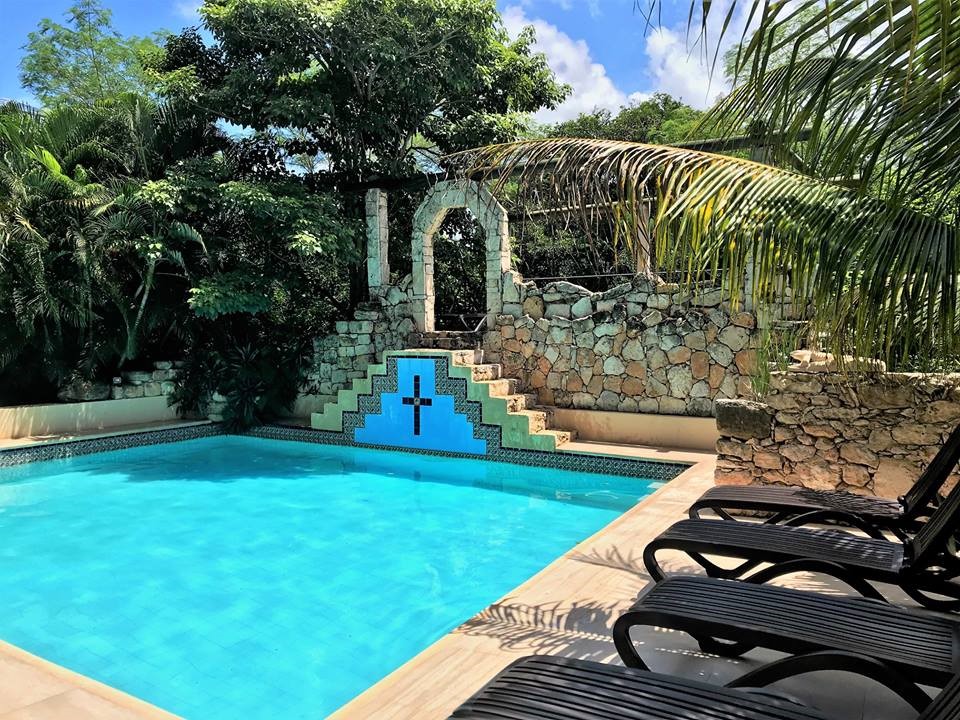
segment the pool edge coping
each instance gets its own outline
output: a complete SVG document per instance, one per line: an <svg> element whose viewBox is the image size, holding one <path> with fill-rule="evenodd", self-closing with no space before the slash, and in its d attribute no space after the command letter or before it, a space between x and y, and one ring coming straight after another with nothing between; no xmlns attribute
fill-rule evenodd
<svg viewBox="0 0 960 720"><path fill-rule="evenodd" d="M13 707L0 713L2 717L40 705L62 695L79 690L94 696L112 705L135 713L137 717L153 720L181 720L179 716L138 697L37 655L9 642L0 639L0 658L4 661L12 660L15 664L26 665L29 669L64 683L70 686L22 705Z"/></svg>

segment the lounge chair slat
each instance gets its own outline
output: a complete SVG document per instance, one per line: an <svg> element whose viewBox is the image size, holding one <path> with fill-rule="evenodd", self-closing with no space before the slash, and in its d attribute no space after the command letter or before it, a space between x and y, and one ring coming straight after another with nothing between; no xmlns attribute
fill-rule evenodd
<svg viewBox="0 0 960 720"><path fill-rule="evenodd" d="M800 557L854 566L883 573L898 573L903 560L903 546L898 543L859 537L845 532L831 529L823 530L774 525L722 522L711 520L682 520L672 526L654 541L678 541L688 545L698 552L723 554L720 548L741 549L761 549L763 555L772 559Z"/></svg>
<svg viewBox="0 0 960 720"><path fill-rule="evenodd" d="M587 661L550 657L528 657L514 662L456 711L450 718L481 720L656 720L826 720L826 716L814 710L781 700L718 687L695 681Z"/></svg>
<svg viewBox="0 0 960 720"><path fill-rule="evenodd" d="M927 710L917 720L957 720L960 716L960 673L941 692Z"/></svg>
<svg viewBox="0 0 960 720"><path fill-rule="evenodd" d="M650 588L616 624L614 635L628 633L637 612L650 611L656 613L655 624L674 629L688 629L692 623L709 628L710 636L789 653L835 650L868 656L892 666L916 682L946 684L959 669L955 665L955 634L960 622L939 614L850 597L833 596L773 586L766 586L695 576L673 576Z"/></svg>
<svg viewBox="0 0 960 720"><path fill-rule="evenodd" d="M706 491L690 508L695 510L718 508L734 510L753 510L773 512L790 512L797 514L818 511L831 510L849 513L877 521L896 520L902 513L902 507L899 501L842 492L820 491L800 487L766 486L716 486Z"/></svg>

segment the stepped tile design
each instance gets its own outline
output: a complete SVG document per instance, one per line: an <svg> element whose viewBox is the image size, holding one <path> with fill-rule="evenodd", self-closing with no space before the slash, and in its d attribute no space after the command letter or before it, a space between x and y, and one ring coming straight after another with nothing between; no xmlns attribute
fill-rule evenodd
<svg viewBox="0 0 960 720"><path fill-rule="evenodd" d="M387 352L383 363L370 366L367 378L342 392L342 397L312 417L313 430L265 425L250 432L255 435L271 438L390 449L459 457L479 457L513 463L668 480L680 473L686 465L626 458L592 456L562 451L562 445L573 438L570 432L550 428L551 414L547 409L536 407L536 396L520 394L515 379L501 378L499 366L482 363L476 350L409 350ZM472 439L460 435L455 443L430 443L410 440L409 425L412 421L411 407L402 405L402 397L412 398L413 384L401 380L403 364L415 362L421 376L421 394L432 402L422 412L422 418L448 398L452 401L453 416L467 421L472 429ZM384 423L385 405L392 409L393 423ZM423 384L423 375L432 374L433 383ZM461 424L462 420L449 420L451 425ZM443 417L452 418L447 407Z"/></svg>
<svg viewBox="0 0 960 720"><path fill-rule="evenodd" d="M569 432L549 429L549 415L544 411L531 408L529 397L518 394L517 380L501 378L499 365L479 363L476 351L431 351L396 351L387 353L384 363L370 367L366 378L355 381L350 389L340 391L337 402L326 406L323 412L312 415L311 425L313 429L348 434L351 441L363 444L375 443L374 433L364 430L357 436L357 428L364 426L364 421L346 417L352 414L364 416L371 414L381 415L385 411L377 404L370 404L368 398L388 395L388 404L394 404L398 395L398 361L417 359L433 364L433 371L423 365L420 373L435 376L435 393L461 399L456 408L461 415L465 413L464 402L479 404L480 418L473 422L475 439L482 439L477 424L494 426L499 429L500 444L507 448L553 451L573 437ZM400 432L401 439L383 444L410 449L425 449L429 446L436 450L459 449L471 454L481 454L480 447L460 439L460 445L412 439L400 421L401 414L392 410L393 421L389 432L383 423L377 424L378 432L395 435ZM462 449L471 444L471 451Z"/></svg>
<svg viewBox="0 0 960 720"><path fill-rule="evenodd" d="M487 446L485 439L476 436L474 424L456 403L456 394L444 393L435 358L401 357L387 359L391 372L386 376L378 376L373 383L374 393L359 396L356 423L353 432L354 441L361 444L388 445L408 449L433 450L449 450L472 455L486 454Z"/></svg>

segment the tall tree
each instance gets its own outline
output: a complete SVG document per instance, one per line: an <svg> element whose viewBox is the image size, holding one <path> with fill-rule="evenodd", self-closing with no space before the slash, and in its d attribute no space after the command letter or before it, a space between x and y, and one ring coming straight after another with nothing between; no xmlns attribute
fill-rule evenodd
<svg viewBox="0 0 960 720"><path fill-rule="evenodd" d="M64 101L90 103L107 99L124 92L144 92L145 80L138 57L143 54L156 51L157 47L152 39L137 37L123 37L113 29L111 11L103 7L98 0L80 0L66 11L66 23L62 24L49 19L42 19L37 30L29 34L24 56L20 64L20 80L23 87L31 91L47 106Z"/></svg>
<svg viewBox="0 0 960 720"><path fill-rule="evenodd" d="M534 53L532 29L511 41L502 25L494 0L222 0L206 0L199 13L215 42L208 48L194 30L167 41L165 58L155 67L169 95L183 98L212 117L259 131L285 134L281 150L302 166L302 159L322 156L323 162L310 162L306 182L326 187L364 180L372 176L406 176L431 165L438 153L520 137L527 129L528 113L558 104L568 89L557 83L543 56ZM364 268L358 262L351 273L353 301L363 299Z"/></svg>
<svg viewBox="0 0 960 720"><path fill-rule="evenodd" d="M698 125L702 113L664 93L656 93L649 98L621 108L615 115L607 110L601 109L558 124L548 131L548 135L558 137L596 138L664 144L671 144L688 139Z"/></svg>

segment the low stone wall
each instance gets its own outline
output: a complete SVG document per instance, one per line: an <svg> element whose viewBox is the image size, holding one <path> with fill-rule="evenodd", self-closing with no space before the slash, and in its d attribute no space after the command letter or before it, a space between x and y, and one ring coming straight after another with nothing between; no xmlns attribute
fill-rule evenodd
<svg viewBox="0 0 960 720"><path fill-rule="evenodd" d="M184 361L158 361L153 363L153 370L121 372L123 385L111 387L111 395L112 399L164 396L170 395L174 392L179 371Z"/></svg>
<svg viewBox="0 0 960 720"><path fill-rule="evenodd" d="M508 376L518 378L528 391L537 393L542 404L623 412L711 416L716 398L751 397L750 375L756 371L758 336L755 316L747 312L731 312L721 289L704 288L691 295L678 286L639 276L606 292L594 293L569 282L552 282L541 288L510 271L503 275L503 312L484 343L488 358L501 363Z"/></svg>
<svg viewBox="0 0 960 720"><path fill-rule="evenodd" d="M772 375L769 391L762 402L726 401L717 405L718 443L717 482L721 484L749 484L756 483L798 485L819 490L839 489L864 494L893 498L903 495L960 419L960 375L939 375L886 373L854 376L783 371Z"/></svg>
<svg viewBox="0 0 960 720"><path fill-rule="evenodd" d="M398 285L384 285L377 288L375 299L354 312L353 320L337 322L333 334L315 340L314 367L308 378L310 384L305 393L335 400L338 390L348 388L354 379L365 376L368 365L381 359L385 350L405 349L408 339L415 330L413 315L409 305L411 300L411 279L409 275Z"/></svg>
<svg viewBox="0 0 960 720"><path fill-rule="evenodd" d="M153 367L149 369L121 372L118 384L110 384L106 382L79 380L61 387L58 393L58 400L68 403L86 402L166 396L173 393L179 370L183 366L183 361L158 361L153 363Z"/></svg>

